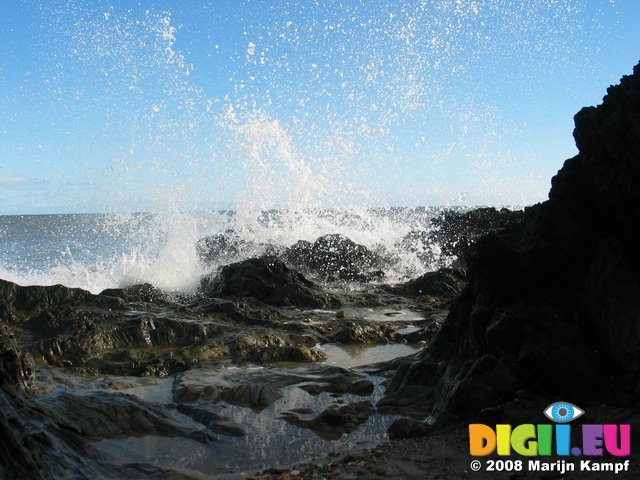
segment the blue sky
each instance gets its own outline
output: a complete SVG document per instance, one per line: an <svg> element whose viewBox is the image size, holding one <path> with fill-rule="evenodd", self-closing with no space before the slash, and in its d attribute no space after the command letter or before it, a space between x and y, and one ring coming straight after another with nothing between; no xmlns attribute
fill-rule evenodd
<svg viewBox="0 0 640 480"><path fill-rule="evenodd" d="M552 176L576 151L572 136L574 114L583 106L599 104L609 85L617 83L640 59L640 2L633 0L556 0L308 1L34 1L4 0L0 8L0 214L63 213L162 209L169 205L182 209L227 209L249 204L257 208L327 206L357 204L387 205L528 204L545 200Z"/></svg>

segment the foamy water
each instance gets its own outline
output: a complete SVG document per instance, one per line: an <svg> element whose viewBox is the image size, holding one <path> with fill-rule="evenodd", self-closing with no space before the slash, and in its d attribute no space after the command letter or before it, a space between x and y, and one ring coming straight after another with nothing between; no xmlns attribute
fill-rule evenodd
<svg viewBox="0 0 640 480"><path fill-rule="evenodd" d="M197 253L196 244L199 239L231 230L249 246L237 260L264 254L268 246L289 247L299 240L314 241L322 235L338 233L392 260L386 281L396 281L416 276L438 266L441 261L439 247L434 244L421 244L419 236L430 229L429 219L440 209L376 209L355 208L310 211L222 212L195 214L174 211L153 214L0 216L0 278L22 284L62 284L72 287L78 287L97 293L106 288L122 287L145 282L171 292L194 292L202 275L221 265L204 265ZM406 237L412 233L413 244L407 244ZM425 256L433 260L426 263Z"/></svg>
<svg viewBox="0 0 640 480"><path fill-rule="evenodd" d="M578 10L568 9L572 2L543 0L525 5L518 2L472 2L399 3L381 7L356 5L330 11L312 3L291 16L287 9L272 9L252 25L235 18L244 35L229 42L208 27L211 21L224 30L229 25L215 12L202 10L203 25L182 25L169 11L132 7L128 9L53 2L38 8L48 54L38 67L60 109L56 111L56 133L55 148L75 159L55 170L71 177L83 170L91 187L88 211L108 212L100 215L17 216L0 218L0 277L22 284L61 284L93 291L147 282L167 291L193 293L201 276L219 265L203 265L195 248L199 239L230 230L248 246L238 259L264 254L267 244L286 248L301 240L312 242L322 235L341 234L388 259L386 282L403 281L446 264L437 245L425 241L436 208L387 208L390 196L402 206L421 204L461 205L491 197L510 204L506 190L526 191L518 182L498 178L498 171L513 159L502 141L513 127L501 127L496 106L484 101L486 93L469 73L479 68L478 59L503 52L504 37L483 30L494 23L501 33L529 37L528 23L543 18L569 32L581 25ZM521 85L540 64L538 50L521 52L525 73ZM547 27L547 36L536 40L551 48L564 40ZM242 1L237 7L249 18L265 7ZM465 177L459 192L448 186Z"/></svg>

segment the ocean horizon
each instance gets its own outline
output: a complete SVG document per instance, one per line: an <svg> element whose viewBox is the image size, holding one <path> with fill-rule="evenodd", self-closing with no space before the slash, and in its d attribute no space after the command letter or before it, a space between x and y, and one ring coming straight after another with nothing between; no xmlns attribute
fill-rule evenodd
<svg viewBox="0 0 640 480"><path fill-rule="evenodd" d="M384 281L390 283L405 280L438 268L449 260L440 255L438 245L425 243L425 235L432 229L431 220L447 210L466 211L472 207L367 207L298 210L276 209L261 212L237 210L225 210L205 212L160 212L0 215L0 278L23 285L49 285L58 284L86 289L96 294L107 288L121 288L135 284L149 283L169 292L190 293L195 289L201 276L222 265L203 265L196 248L197 241L209 236L230 234L244 242L246 248L230 260L237 261L266 254L270 246L287 248L299 241L312 242L323 235L338 234L394 260Z"/></svg>

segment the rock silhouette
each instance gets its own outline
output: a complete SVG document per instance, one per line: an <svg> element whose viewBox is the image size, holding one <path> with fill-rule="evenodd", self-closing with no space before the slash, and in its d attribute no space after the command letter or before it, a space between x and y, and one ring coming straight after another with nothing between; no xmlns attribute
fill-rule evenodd
<svg viewBox="0 0 640 480"><path fill-rule="evenodd" d="M575 139L580 153L567 162L553 179L548 201L526 209L522 222L501 232L494 232L480 239L467 256L469 283L456 300L440 331L418 361L401 365L390 383L384 405L407 403L407 396L414 396L413 406L438 416L447 413L456 418L471 418L483 409L511 399L521 388L582 405L610 405L629 406L638 401L640 390L640 250L634 226L640 222L640 68L639 64L619 85L610 87L601 105L582 109L575 117Z"/></svg>

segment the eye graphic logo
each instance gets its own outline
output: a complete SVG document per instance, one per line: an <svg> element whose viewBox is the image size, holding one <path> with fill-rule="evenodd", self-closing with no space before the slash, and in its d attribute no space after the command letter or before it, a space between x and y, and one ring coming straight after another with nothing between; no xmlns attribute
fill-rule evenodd
<svg viewBox="0 0 640 480"><path fill-rule="evenodd" d="M576 419L585 413L584 411L575 405L567 402L557 402L550 405L544 410L544 414L551 420L557 423L567 423Z"/></svg>
<svg viewBox="0 0 640 480"><path fill-rule="evenodd" d="M563 474L568 469L573 470L574 464L569 457L601 457L606 454L618 457L631 456L630 436L632 427L628 424L585 424L577 426L582 435L581 443L573 446L580 435L572 435L572 427L569 423L585 414L584 410L569 402L556 402L545 408L542 413L556 424L522 424L514 426L510 424L497 424L493 427L485 424L469 424L469 451L472 456L479 457L495 453L499 456L509 456L514 453L526 457L558 455L560 459L556 462L543 463L538 460L529 460L529 471L540 470L549 471L561 469ZM628 468L629 460L621 463L599 463L595 470L609 470L618 472ZM586 459L578 464L582 470L591 471L592 460ZM487 466L498 467L490 459Z"/></svg>

